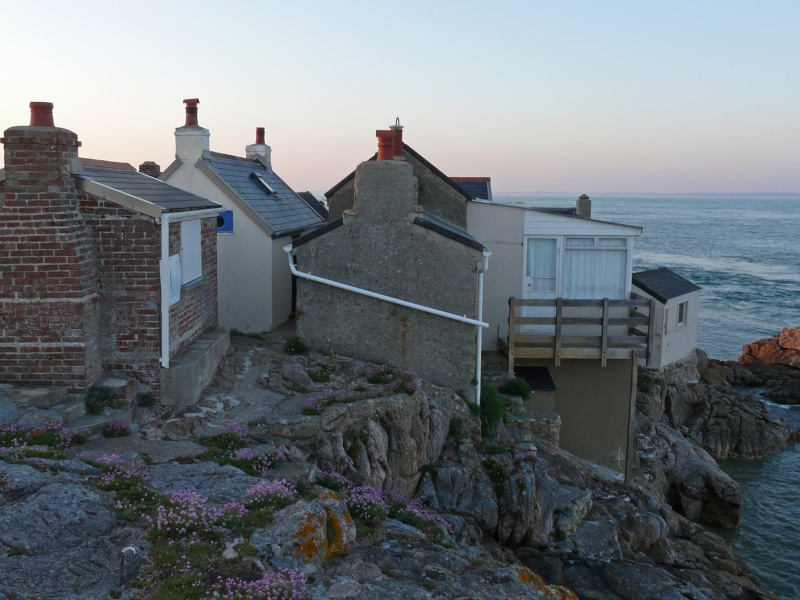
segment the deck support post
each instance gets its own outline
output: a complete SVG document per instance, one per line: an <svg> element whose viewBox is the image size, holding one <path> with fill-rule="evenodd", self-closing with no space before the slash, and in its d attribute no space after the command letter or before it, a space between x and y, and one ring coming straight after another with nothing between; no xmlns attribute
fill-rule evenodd
<svg viewBox="0 0 800 600"><path fill-rule="evenodd" d="M631 384L630 389L627 442L626 447L624 479L626 485L630 485L632 480L635 430L635 421L636 401L638 385L638 360L637 353L634 349L631 353Z"/></svg>

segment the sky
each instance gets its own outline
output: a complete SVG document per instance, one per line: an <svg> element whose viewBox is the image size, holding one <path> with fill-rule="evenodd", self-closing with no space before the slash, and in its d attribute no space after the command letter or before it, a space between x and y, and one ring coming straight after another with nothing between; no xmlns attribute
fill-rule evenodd
<svg viewBox="0 0 800 600"><path fill-rule="evenodd" d="M184 124L183 98L200 98L199 123L210 130L211 150L238 155L254 140L256 126L264 126L275 170L297 191L325 192L377 150L375 133L400 119L407 143L450 176L491 176L493 192L630 193L703 193L800 192L800 34L800 4L797 0L743 1L515 1L427 0L381 1L231 0L224 2L170 0L126 2L0 0L5 55L0 83L0 130L29 123L29 101L53 101L55 125L75 131L82 142L81 156L139 164L154 159L164 170L174 159L174 128Z"/></svg>

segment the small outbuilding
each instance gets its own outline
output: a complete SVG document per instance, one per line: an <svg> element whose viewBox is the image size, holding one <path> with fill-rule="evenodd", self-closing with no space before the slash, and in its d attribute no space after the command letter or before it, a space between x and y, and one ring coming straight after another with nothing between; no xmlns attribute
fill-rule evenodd
<svg viewBox="0 0 800 600"><path fill-rule="evenodd" d="M696 346L699 325L700 287L665 267L633 273L632 282L634 291L642 295L655 300L653 320L654 335L648 367L659 369L689 356Z"/></svg>

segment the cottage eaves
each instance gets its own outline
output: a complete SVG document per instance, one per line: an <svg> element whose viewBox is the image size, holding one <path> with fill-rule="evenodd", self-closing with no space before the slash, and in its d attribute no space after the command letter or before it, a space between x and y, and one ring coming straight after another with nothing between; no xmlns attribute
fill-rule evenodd
<svg viewBox="0 0 800 600"><path fill-rule="evenodd" d="M125 167L113 168L82 165L75 177L77 187L83 191L121 204L149 216L157 217L161 214L178 212L222 208L219 204L206 199Z"/></svg>
<svg viewBox="0 0 800 600"><path fill-rule="evenodd" d="M697 285L675 273L666 267L659 267L661 268L651 269L632 274L632 283L654 298L665 304L671 300L702 289Z"/></svg>

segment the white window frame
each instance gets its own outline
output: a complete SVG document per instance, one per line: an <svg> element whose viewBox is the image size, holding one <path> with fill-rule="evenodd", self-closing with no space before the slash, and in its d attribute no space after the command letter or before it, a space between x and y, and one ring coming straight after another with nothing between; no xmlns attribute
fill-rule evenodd
<svg viewBox="0 0 800 600"><path fill-rule="evenodd" d="M679 328L686 326L688 322L688 306L689 302L687 300L680 303L676 306L676 320L677 322L676 327Z"/></svg>
<svg viewBox="0 0 800 600"><path fill-rule="evenodd" d="M202 277L202 260L201 223L201 219L192 219L180 222L180 233L181 281L182 285L186 285Z"/></svg>

